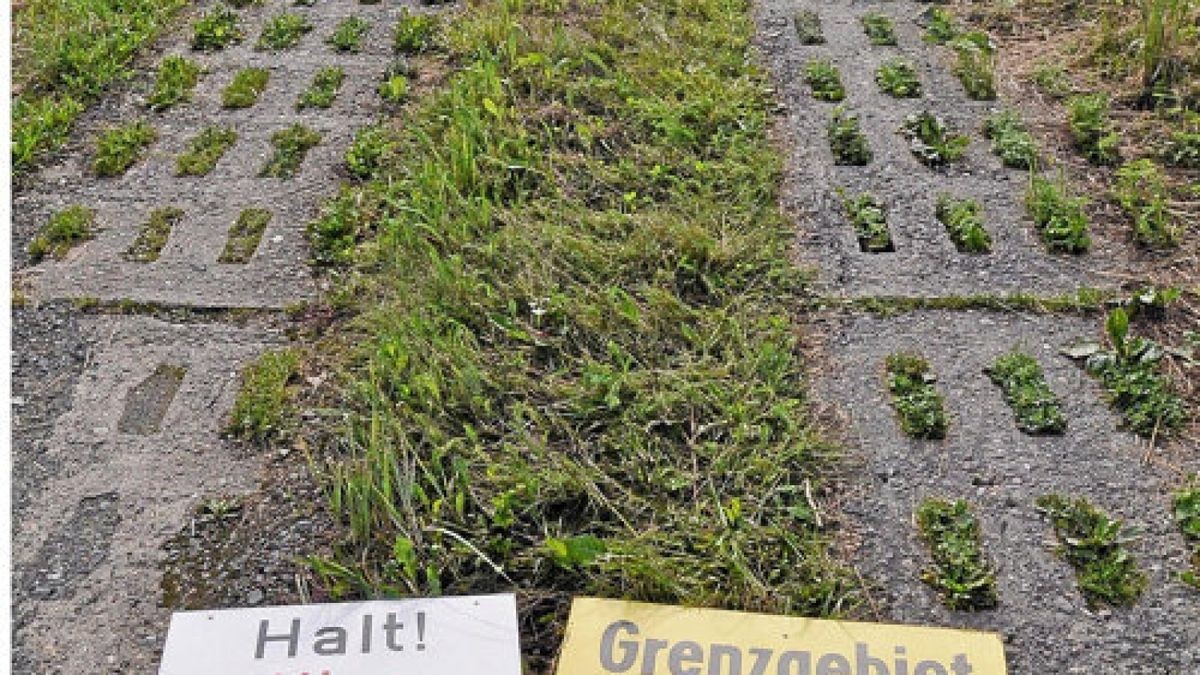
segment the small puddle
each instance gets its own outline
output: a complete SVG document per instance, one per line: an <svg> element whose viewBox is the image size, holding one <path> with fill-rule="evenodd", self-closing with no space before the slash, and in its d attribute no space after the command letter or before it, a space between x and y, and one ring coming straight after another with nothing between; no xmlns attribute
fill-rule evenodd
<svg viewBox="0 0 1200 675"><path fill-rule="evenodd" d="M131 390L126 398L124 410L118 425L118 431L126 434L149 435L157 433L161 430L162 421L181 385L186 369L180 366L160 364L151 375Z"/></svg>

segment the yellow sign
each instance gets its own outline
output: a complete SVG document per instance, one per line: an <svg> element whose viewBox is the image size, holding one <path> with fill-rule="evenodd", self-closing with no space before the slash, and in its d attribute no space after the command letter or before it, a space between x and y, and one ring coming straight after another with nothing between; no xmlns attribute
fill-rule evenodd
<svg viewBox="0 0 1200 675"><path fill-rule="evenodd" d="M1002 644L999 635L970 631L810 619L582 598L574 601L556 675L1007 675Z"/></svg>

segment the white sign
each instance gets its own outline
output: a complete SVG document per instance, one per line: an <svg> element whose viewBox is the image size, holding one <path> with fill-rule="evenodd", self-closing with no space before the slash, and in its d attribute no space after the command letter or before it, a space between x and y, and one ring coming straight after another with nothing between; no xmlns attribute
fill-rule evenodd
<svg viewBox="0 0 1200 675"><path fill-rule="evenodd" d="M495 675L521 675L521 666L515 595L497 595L185 612L173 614L158 675L462 675L474 672Z"/></svg>

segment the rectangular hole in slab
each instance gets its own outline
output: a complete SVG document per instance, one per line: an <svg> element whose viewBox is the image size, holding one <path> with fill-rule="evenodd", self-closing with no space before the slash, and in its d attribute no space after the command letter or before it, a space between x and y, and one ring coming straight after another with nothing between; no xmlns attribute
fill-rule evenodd
<svg viewBox="0 0 1200 675"><path fill-rule="evenodd" d="M218 259L219 263L243 264L249 261L257 249L267 225L272 217L272 213L266 209L250 208L242 211L234 225L230 228L225 248Z"/></svg>
<svg viewBox="0 0 1200 675"><path fill-rule="evenodd" d="M153 210L147 221L141 227L137 236L125 253L126 258L135 262L146 263L156 261L167 243L172 229L184 218L184 211L175 207L166 207Z"/></svg>
<svg viewBox="0 0 1200 675"><path fill-rule="evenodd" d="M167 364L160 364L151 375L129 391L121 418L118 424L118 431L122 433L142 435L150 435L160 431L162 422L170 406L180 387L186 372L184 367Z"/></svg>

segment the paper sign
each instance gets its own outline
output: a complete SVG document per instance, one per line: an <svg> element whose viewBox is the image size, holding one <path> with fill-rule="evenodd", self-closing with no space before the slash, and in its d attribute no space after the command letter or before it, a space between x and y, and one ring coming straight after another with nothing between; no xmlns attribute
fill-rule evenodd
<svg viewBox="0 0 1200 675"><path fill-rule="evenodd" d="M1005 675L1007 671L1001 639L998 635L971 631L835 621L686 608L594 599L576 599L573 604L557 675L608 675L626 673L633 675Z"/></svg>
<svg viewBox="0 0 1200 675"><path fill-rule="evenodd" d="M515 595L499 595L275 607L174 613L172 618L159 675L462 675L466 673L521 675L521 666Z"/></svg>

